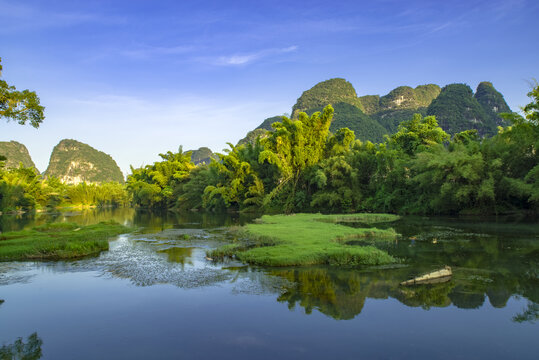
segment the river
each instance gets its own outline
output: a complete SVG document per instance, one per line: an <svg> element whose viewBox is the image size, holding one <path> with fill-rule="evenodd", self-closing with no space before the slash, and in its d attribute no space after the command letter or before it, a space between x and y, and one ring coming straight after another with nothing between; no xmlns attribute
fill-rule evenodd
<svg viewBox="0 0 539 360"><path fill-rule="evenodd" d="M95 257L61 262L0 262L0 356L25 354L25 359L294 359L302 358L317 359L460 359L536 359L539 348L539 226L533 222L511 219L404 218L390 225L401 235L397 240L376 244L403 261L398 266L365 269L318 267L294 268L268 268L250 267L237 262L217 263L205 260L205 251L233 240L230 228L253 220L255 215L155 213L126 209L77 211L31 216L0 215L0 231L16 230L51 221L70 221L86 224L112 219L137 228L135 232L112 239L109 250ZM400 282L447 265L453 268L453 277L446 283L407 287L399 286Z"/></svg>

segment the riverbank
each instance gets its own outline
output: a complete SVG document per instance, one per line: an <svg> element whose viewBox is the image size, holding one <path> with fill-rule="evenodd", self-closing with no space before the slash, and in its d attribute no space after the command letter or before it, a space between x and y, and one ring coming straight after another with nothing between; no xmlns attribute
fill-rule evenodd
<svg viewBox="0 0 539 360"><path fill-rule="evenodd" d="M86 226L80 226L75 223L55 223L38 226L31 229L4 233L0 235L0 261L27 260L55 260L77 258L97 254L109 248L108 239L119 234L129 232L129 228L112 221Z"/></svg>
<svg viewBox="0 0 539 360"><path fill-rule="evenodd" d="M349 241L366 240L394 240L398 234L392 229L380 229L370 225L398 220L399 216L387 214L358 214L336 215L306 214L295 214L293 215L265 215L253 224L248 224L238 230L238 241L207 253L209 257L215 259L222 259L226 257L234 257L244 262L256 265L271 266L292 266L325 264L339 266L379 265L394 263L398 261L386 252L371 245L366 246L348 245ZM339 223L350 222L366 225L361 227L350 227Z"/></svg>

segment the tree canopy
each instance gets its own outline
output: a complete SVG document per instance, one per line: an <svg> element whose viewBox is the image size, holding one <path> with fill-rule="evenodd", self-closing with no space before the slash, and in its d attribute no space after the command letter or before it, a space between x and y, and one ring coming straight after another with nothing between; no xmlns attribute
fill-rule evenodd
<svg viewBox="0 0 539 360"><path fill-rule="evenodd" d="M44 119L44 107L40 105L40 100L36 93L28 90L18 91L13 85L9 85L6 81L0 78L0 114L0 118L4 118L8 121L15 121L24 126L28 121L33 127L38 128ZM1 57L0 60L0 77L2 76L2 70Z"/></svg>

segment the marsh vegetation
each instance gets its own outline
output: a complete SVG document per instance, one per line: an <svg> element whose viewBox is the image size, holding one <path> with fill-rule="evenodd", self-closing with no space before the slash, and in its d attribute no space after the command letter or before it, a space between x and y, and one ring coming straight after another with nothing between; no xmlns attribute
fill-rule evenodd
<svg viewBox="0 0 539 360"><path fill-rule="evenodd" d="M238 230L236 242L211 251L208 255L213 258L235 257L240 260L250 264L270 266L299 266L325 264L343 266L378 265L394 263L398 261L386 252L371 245L365 246L356 246L347 244L353 240L362 239L376 241L394 241L398 234L392 229L379 229L375 227L363 228L355 228L342 225L338 222L359 222L369 224L388 222L397 220L398 216L386 214L360 214L338 215L306 214L293 214L291 215L265 215L257 221Z"/></svg>
<svg viewBox="0 0 539 360"><path fill-rule="evenodd" d="M112 221L85 226L80 226L75 223L49 223L24 230L0 233L0 261L27 260L43 260L48 259L55 260L75 258L96 254L109 249L109 239L119 234L128 232L129 228Z"/></svg>

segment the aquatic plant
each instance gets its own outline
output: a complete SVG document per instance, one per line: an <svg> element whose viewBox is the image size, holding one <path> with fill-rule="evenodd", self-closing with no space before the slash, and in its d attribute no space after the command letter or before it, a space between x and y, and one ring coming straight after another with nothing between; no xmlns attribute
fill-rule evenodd
<svg viewBox="0 0 539 360"><path fill-rule="evenodd" d="M382 265L398 261L386 252L373 246L357 246L345 244L348 240L361 238L377 240L394 240L397 235L393 229L361 228L348 227L337 223L344 221L356 221L364 223L372 223L395 220L399 217L394 215L378 214L324 215L318 214L296 214L286 215L263 216L258 222L247 225L241 229L239 241L209 252L207 256L217 259L234 256L240 260L252 264L270 266L285 266L326 264L338 266Z"/></svg>
<svg viewBox="0 0 539 360"><path fill-rule="evenodd" d="M38 226L28 230L24 230L0 234L0 261L24 260L37 259L64 259L81 257L96 254L109 248L108 239L119 234L128 232L129 228L112 221L86 226L80 226L75 223L51 223Z"/></svg>

